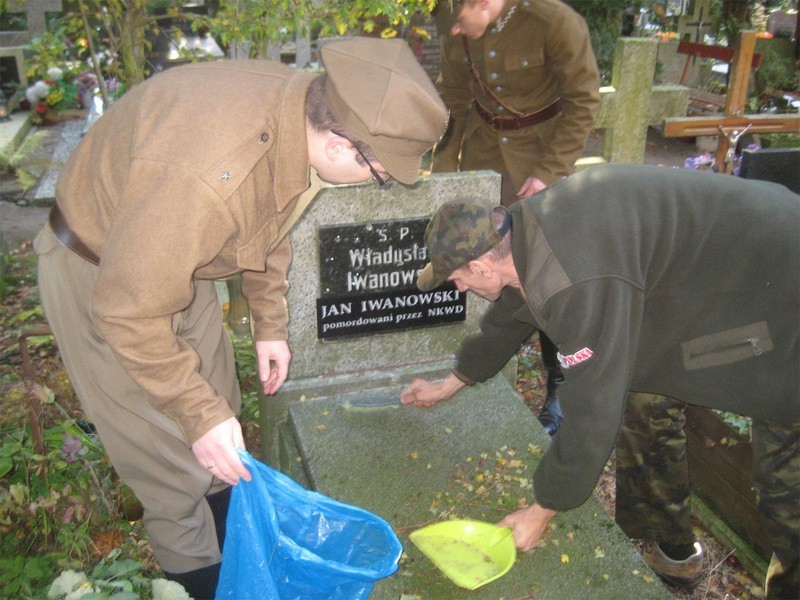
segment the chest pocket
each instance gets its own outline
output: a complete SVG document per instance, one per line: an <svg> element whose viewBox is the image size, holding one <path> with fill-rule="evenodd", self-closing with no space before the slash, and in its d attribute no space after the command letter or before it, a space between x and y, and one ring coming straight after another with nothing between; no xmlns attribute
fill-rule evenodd
<svg viewBox="0 0 800 600"><path fill-rule="evenodd" d="M526 50L525 52L514 52L510 53L505 57L504 64L506 71L523 71L529 69L534 69L543 67L545 63L544 56L544 48L539 47Z"/></svg>
<svg viewBox="0 0 800 600"><path fill-rule="evenodd" d="M690 340L681 344L684 367L688 370L693 370L723 365L759 356L774 349L767 323L763 321Z"/></svg>
<svg viewBox="0 0 800 600"><path fill-rule="evenodd" d="M273 242L277 239L278 230L277 225L274 220L270 220L257 232L253 236L249 241L238 247L236 254L237 258L237 264L241 269L264 272L266 268L266 259L268 251Z"/></svg>

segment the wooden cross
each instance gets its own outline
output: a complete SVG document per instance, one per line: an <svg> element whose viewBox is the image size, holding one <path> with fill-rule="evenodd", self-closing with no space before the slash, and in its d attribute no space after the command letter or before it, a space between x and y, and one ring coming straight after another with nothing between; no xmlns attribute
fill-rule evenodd
<svg viewBox="0 0 800 600"><path fill-rule="evenodd" d="M716 165L725 165L725 171L729 170L726 159L732 138L738 140L745 127L751 133L800 132L800 114L744 114L748 83L753 60L756 37L756 31L742 31L739 35L739 42L736 48L730 68L730 79L723 115L675 118L668 118L664 120L663 136L671 137L720 136L716 156Z"/></svg>

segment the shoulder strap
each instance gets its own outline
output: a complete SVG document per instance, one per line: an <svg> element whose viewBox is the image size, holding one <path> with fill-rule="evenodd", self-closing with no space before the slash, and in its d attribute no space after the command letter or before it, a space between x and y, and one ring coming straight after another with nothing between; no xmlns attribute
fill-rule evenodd
<svg viewBox="0 0 800 600"><path fill-rule="evenodd" d="M522 116L522 113L510 107L501 101L486 83L482 79L472 58L467 37L462 35L462 40L469 69L472 77L484 93L495 102L511 114L515 116Z"/></svg>

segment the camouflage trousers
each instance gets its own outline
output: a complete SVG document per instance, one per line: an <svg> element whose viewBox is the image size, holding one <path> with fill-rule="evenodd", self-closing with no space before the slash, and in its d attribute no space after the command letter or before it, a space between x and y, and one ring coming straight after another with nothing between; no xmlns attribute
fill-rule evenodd
<svg viewBox="0 0 800 600"><path fill-rule="evenodd" d="M691 521L687 444L684 429L686 404L667 397L643 393L632 393L628 395L626 409L616 446L617 474L616 521L629 537L674 544L695 542ZM768 598L799 598L800 591L800 423L788 427L753 419L752 427L753 469L752 481L758 495L758 507L771 538L773 550L765 587Z"/></svg>

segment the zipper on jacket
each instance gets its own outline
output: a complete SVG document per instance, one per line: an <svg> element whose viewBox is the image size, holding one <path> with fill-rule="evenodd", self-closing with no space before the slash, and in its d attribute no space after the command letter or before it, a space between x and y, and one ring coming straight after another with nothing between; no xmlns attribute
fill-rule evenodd
<svg viewBox="0 0 800 600"><path fill-rule="evenodd" d="M694 359L705 355L737 349L743 346L747 346L748 345L752 347L753 356L758 356L763 354L763 350L759 345L760 339L756 337L751 338L748 338L722 346L717 347L701 352L694 353L689 355L689 358Z"/></svg>

